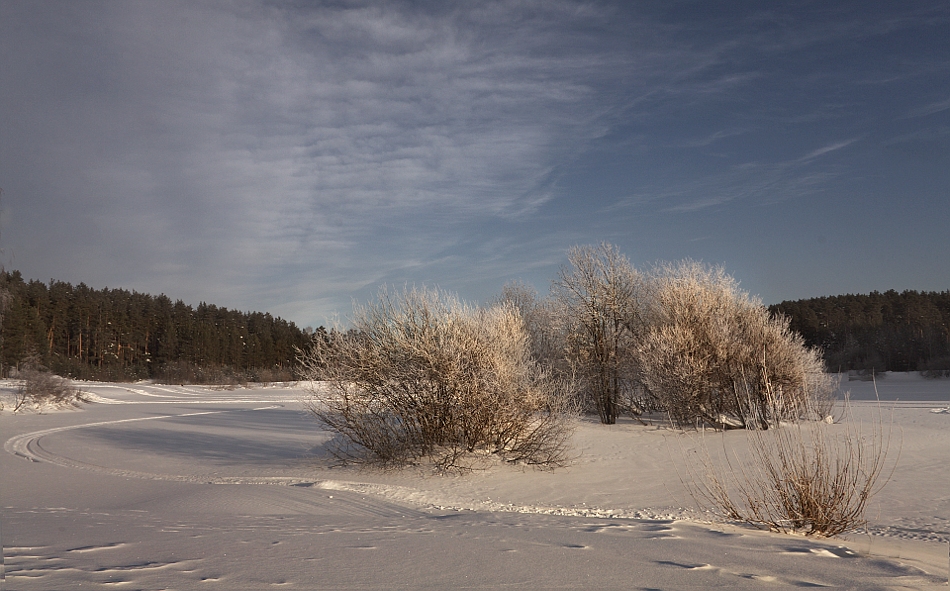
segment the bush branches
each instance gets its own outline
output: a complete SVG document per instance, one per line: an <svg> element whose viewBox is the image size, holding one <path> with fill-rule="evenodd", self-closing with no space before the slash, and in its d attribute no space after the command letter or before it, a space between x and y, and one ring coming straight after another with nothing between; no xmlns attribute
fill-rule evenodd
<svg viewBox="0 0 950 591"><path fill-rule="evenodd" d="M891 473L897 461L889 462L891 429L885 429L879 406L876 419L870 430L855 421L846 400L847 424L834 424L830 421L796 422L765 431L746 430L750 451L745 462L723 445L721 453L713 457L704 438L694 458L686 463L691 476L686 486L699 505L720 517L766 527L772 531L822 537L834 536L864 526L866 503L889 479L881 479L889 464Z"/></svg>
<svg viewBox="0 0 950 591"><path fill-rule="evenodd" d="M46 371L35 369L27 369L19 372L18 377L23 380L15 392L13 409L14 413L24 410L40 410L45 407L57 408L76 407L81 403L88 401L82 391L74 387L69 380Z"/></svg>
<svg viewBox="0 0 950 591"><path fill-rule="evenodd" d="M616 248L608 244L572 248L569 252L569 266L563 268L552 287L554 299L559 304L567 334L564 354L580 377L587 404L596 410L603 424L614 424L620 414L628 413L637 416L645 410L637 377L639 369L636 345L644 332L643 303L645 299L645 283L643 278Z"/></svg>
<svg viewBox="0 0 950 591"><path fill-rule="evenodd" d="M552 299L539 303L522 289L506 296L537 318L537 310L552 310L558 319L547 322L546 342L559 344L561 358L578 376L585 405L598 413L602 422L610 425L622 413L636 417L647 411L662 411L680 426L706 425L721 428L747 427L754 416L756 428L767 428L778 421L804 417L792 413L829 411L834 384L824 371L820 351L806 347L784 317L770 315L762 303L739 289L738 283L721 268L688 261L658 266L645 273L638 272L616 248L603 243L598 247L576 247L569 252L569 261L552 284ZM548 347L541 349L546 359L554 358ZM766 375L774 391L766 395Z"/></svg>
<svg viewBox="0 0 950 591"><path fill-rule="evenodd" d="M707 267L691 260L661 267L654 273L649 328L637 351L643 386L677 425L709 425L717 428L750 427L766 429L780 421L804 418L824 418L829 410L835 383L824 371L819 350L806 348L800 336L790 331L786 318L771 316L760 302L739 289L735 280L718 267Z"/></svg>
<svg viewBox="0 0 950 591"><path fill-rule="evenodd" d="M339 458L391 465L404 465L428 459L444 470L470 468L474 457L494 454L504 459L551 467L565 462L567 439L570 433L568 383L553 377L531 359L528 334L519 313L512 306L498 305L485 309L465 305L452 296L437 290L407 289L397 294L383 290L375 302L356 308L352 331L335 331L315 340L313 346L300 357L305 378L326 381L313 387L306 407L325 425L343 437L335 452Z"/></svg>

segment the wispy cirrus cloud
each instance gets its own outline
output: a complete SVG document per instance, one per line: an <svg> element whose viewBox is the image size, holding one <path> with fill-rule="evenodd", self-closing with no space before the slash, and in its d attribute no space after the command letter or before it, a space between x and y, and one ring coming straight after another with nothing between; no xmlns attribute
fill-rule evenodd
<svg viewBox="0 0 950 591"><path fill-rule="evenodd" d="M911 110L903 116L907 118L912 118L923 117L950 110L950 97L948 99L931 103Z"/></svg>
<svg viewBox="0 0 950 591"><path fill-rule="evenodd" d="M650 185L633 194L622 197L604 211L618 211L623 209L648 207L669 213L693 213L738 201L745 201L759 204L770 203L803 197L826 190L828 183L839 177L842 173L840 168L833 166L816 167L814 162L822 156L844 148L855 142L858 138L836 142L815 149L800 157L778 162L759 162L753 161L736 164L714 173L680 180L664 179L661 184Z"/></svg>
<svg viewBox="0 0 950 591"><path fill-rule="evenodd" d="M800 160L803 162L811 160L846 147L852 144L860 138L852 138L834 143L816 149L803 156Z"/></svg>
<svg viewBox="0 0 950 591"><path fill-rule="evenodd" d="M869 145L889 145L868 127L910 113L888 137L903 137L947 109L929 93L901 102L906 87L943 74L937 59L905 42L908 36L939 31L950 12L938 3L871 14L836 6L791 11L749 5L720 10L684 10L676 3L529 2L501 0L452 5L388 2L311 3L227 2L37 4L12 0L0 4L0 110L4 248L28 275L126 287L234 307L264 309L311 322L388 282L441 282L482 295L512 276L552 266L570 243L603 241L603 227L628 227L630 211L698 213L742 199L762 203L825 192L836 179L861 175L853 164Z"/></svg>
<svg viewBox="0 0 950 591"><path fill-rule="evenodd" d="M136 263L125 277L147 268L156 280L130 282L154 290L158 284L175 284L191 298L206 285L250 285L253 277L306 268L343 292L373 281L411 260L424 260L456 239L459 221L529 216L550 198L548 179L555 162L606 129L595 121L608 107L602 92L603 78L619 59L603 59L594 35L569 33L580 20L597 26L606 16L592 8L577 10L568 3L550 3L532 10L505 2L473 10L424 12L410 4L292 7L216 4L166 6L91 4L58 12L47 7L25 17L43 23L43 36L23 40L16 52L34 54L48 74L37 81L33 64L21 63L13 76L19 87L6 98L20 108L34 101L51 116L14 130L17 140L44 152L46 163L24 162L34 180L49 175L49 165L63 172L63 178L44 181L41 193L21 196L72 210L60 223L83 218L111 238L112 246L94 245L103 254L116 247ZM58 52L51 40L80 36L83 52ZM58 94L72 93L67 112L54 107ZM569 52L560 49L566 32L580 44ZM404 228L417 233L425 228L426 241L406 237ZM76 85L84 74L94 81Z"/></svg>

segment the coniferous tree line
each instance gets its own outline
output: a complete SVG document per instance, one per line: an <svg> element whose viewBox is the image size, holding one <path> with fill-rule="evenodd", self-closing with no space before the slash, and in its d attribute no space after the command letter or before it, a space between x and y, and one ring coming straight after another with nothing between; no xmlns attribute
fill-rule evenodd
<svg viewBox="0 0 950 591"><path fill-rule="evenodd" d="M0 376L26 366L43 366L58 374L81 379L121 380L158 379L177 382L266 381L291 378L297 349L308 345L311 336L292 323L265 313L237 311L202 303L195 308L162 295L156 296L119 289L96 290L80 283L25 281L18 271L0 271ZM770 313L788 316L791 329L801 334L809 346L821 347L828 370L920 371L933 376L950 374L950 292L892 291L842 295L781 302L769 307Z"/></svg>
<svg viewBox="0 0 950 591"><path fill-rule="evenodd" d="M60 375L80 379L124 381L154 379L170 382L226 382L291 380L296 348L305 346L311 338L293 323L266 313L235 311L201 302L196 308L162 295L156 296L119 289L93 289L82 283L76 286L61 281L25 281L17 270L0 273L0 292L4 293L0 335L0 373L5 377L25 367L44 367Z"/></svg>
<svg viewBox="0 0 950 591"><path fill-rule="evenodd" d="M791 328L801 334L808 345L822 348L829 371L865 370L884 371L918 371L930 376L950 375L950 291L936 292L898 291L891 290L863 295L845 295L786 301L769 307L772 313L780 313L790 318Z"/></svg>

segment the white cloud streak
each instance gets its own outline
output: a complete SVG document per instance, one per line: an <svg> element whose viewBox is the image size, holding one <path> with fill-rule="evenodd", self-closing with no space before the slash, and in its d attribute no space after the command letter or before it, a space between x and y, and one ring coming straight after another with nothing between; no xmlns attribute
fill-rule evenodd
<svg viewBox="0 0 950 591"><path fill-rule="evenodd" d="M698 211L736 199L815 192L837 171L813 166L863 137L852 131L798 159L776 156L772 164L727 152L781 117L788 121L829 110L828 102L787 113L774 106L746 109L742 103L776 77L757 56L777 57L838 38L859 39L910 26L902 19L835 18L824 24L786 19L770 10L718 23L674 22L611 3L494 1L460 5L402 3L132 2L35 3L7 0L0 9L2 170L4 193L3 230L23 267L37 276L126 287L234 307L264 309L315 323L382 281L438 281L441 276L472 285L552 263L558 244L585 235L566 219L534 236L519 235L523 224L558 207L563 171L621 128L657 148L723 151L724 169L663 182L642 182L629 200L677 212ZM693 127L676 127L679 117L724 104L741 111L743 121L720 122L715 115ZM911 111L923 115L943 111L946 100ZM827 118L842 117L852 105L841 103ZM498 236L498 227L512 228L512 236ZM937 9L926 18L946 17Z"/></svg>
<svg viewBox="0 0 950 591"><path fill-rule="evenodd" d="M37 100L51 116L18 130L67 177L45 181L43 200L61 205L112 239L94 246L109 267L122 263L106 253L117 248L137 266L126 277L145 269L156 280L132 282L153 289L160 284L185 286L185 295L220 292L199 285L248 286L270 273L308 269L337 292L373 282L405 261L422 260L454 240L450 228L461 219L518 218L536 211L550 198L546 184L554 163L604 129L593 122L605 107L596 85L611 63L602 63L587 49L556 51L563 14L595 21L604 15L574 9L570 3L548 3L530 11L504 2L476 11L427 15L403 4L340 8L317 5L300 11L254 5L212 4L92 3L31 15L44 35L15 50L41 63L20 63L16 78L25 85L7 99L21 106ZM58 114L42 85L71 96ZM429 232L425 245L399 234L401 225ZM36 65L49 69L49 78L30 82ZM30 165L36 178L48 173L34 160ZM31 199L25 186L16 197ZM17 18L32 7L20 4ZM236 296L238 304L256 299Z"/></svg>
<svg viewBox="0 0 950 591"><path fill-rule="evenodd" d="M799 160L803 162L811 160L832 152L839 150L848 146L855 142L859 138L853 138L847 140L836 142L811 151Z"/></svg>
<svg viewBox="0 0 950 591"><path fill-rule="evenodd" d="M950 110L950 97L948 99L931 103L911 110L904 117L911 118L923 117Z"/></svg>

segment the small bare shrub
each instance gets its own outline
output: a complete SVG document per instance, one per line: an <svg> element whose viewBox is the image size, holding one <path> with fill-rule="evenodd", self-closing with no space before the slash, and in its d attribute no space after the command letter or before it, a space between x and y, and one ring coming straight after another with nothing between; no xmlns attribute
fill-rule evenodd
<svg viewBox="0 0 950 591"><path fill-rule="evenodd" d="M249 377L242 372L230 366L213 364L203 366L180 360L166 363L156 377L156 382L164 384L200 384L216 386L231 390L240 387L246 387Z"/></svg>
<svg viewBox="0 0 950 591"><path fill-rule="evenodd" d="M306 407L325 425L342 436L335 450L338 458L397 466L429 459L442 469L469 469L478 456L496 455L507 460L552 467L565 462L570 425L567 385L555 379L531 359L527 332L520 315L513 307L500 305L485 309L465 305L452 296L437 290L407 289L400 293L381 292L376 302L355 309L352 331L333 331L318 339L300 357L303 379L325 381L313 387Z"/></svg>
<svg viewBox="0 0 950 591"><path fill-rule="evenodd" d="M704 438L694 459L687 461L690 479L686 486L700 507L720 517L764 527L777 532L802 534L808 536L831 537L866 525L865 510L868 500L886 484L888 478L880 480L888 465L891 431L885 429L880 412L870 430L854 422L847 400L844 410L849 419L845 425L837 425L828 420L795 422L764 431L751 429L745 432L750 450L746 459L726 448L724 436L721 453L714 458Z"/></svg>
<svg viewBox="0 0 950 591"><path fill-rule="evenodd" d="M926 378L935 379L950 377L950 356L945 356L931 359L926 362L919 363L919 371L920 375Z"/></svg>
<svg viewBox="0 0 950 591"><path fill-rule="evenodd" d="M73 386L69 380L46 371L35 369L27 369L19 372L18 377L23 381L14 394L14 400L13 413L22 410L40 410L44 407L60 408L71 407L78 407L80 403L88 402L83 392Z"/></svg>

